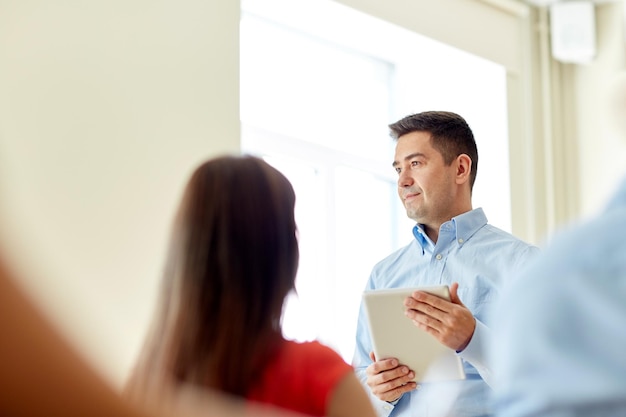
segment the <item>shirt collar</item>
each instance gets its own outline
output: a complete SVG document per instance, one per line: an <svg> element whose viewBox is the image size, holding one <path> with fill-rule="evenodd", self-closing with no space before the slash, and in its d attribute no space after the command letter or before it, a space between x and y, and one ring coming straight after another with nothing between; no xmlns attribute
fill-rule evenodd
<svg viewBox="0 0 626 417"><path fill-rule="evenodd" d="M416 240L420 246L422 250L422 254L424 254L424 250L429 247L431 248L434 247L434 244L426 234L423 228L422 224L417 223L413 228L413 234Z"/></svg>
<svg viewBox="0 0 626 417"><path fill-rule="evenodd" d="M457 244L461 245L467 241L481 228L487 224L487 218L482 208L478 208L454 217L449 221L443 224L440 228L440 236L441 236L442 228L452 228L455 235ZM428 247L433 248L434 244L426 234L424 230L423 225L418 223L413 227L413 234L416 240L422 248L422 253Z"/></svg>

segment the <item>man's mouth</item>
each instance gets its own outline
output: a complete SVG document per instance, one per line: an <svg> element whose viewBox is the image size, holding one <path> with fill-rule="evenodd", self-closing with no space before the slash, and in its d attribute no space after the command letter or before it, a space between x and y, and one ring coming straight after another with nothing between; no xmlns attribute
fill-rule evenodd
<svg viewBox="0 0 626 417"><path fill-rule="evenodd" d="M408 193L404 196L404 200L407 201L412 199L416 197L422 193Z"/></svg>

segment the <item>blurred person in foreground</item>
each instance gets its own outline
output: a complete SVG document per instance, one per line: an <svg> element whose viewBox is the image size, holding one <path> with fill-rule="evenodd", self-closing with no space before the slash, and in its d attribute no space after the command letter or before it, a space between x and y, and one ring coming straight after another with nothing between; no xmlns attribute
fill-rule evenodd
<svg viewBox="0 0 626 417"><path fill-rule="evenodd" d="M487 361L485 349L489 343L491 322L486 315L489 306L498 296L501 287L538 252L537 248L490 224L482 208L472 208L472 191L478 168L478 151L472 130L460 115L443 111L428 111L408 116L390 125L391 135L396 141L393 167L397 173L398 194L405 207L408 217L416 222L411 242L375 265L366 286L366 290L441 285L450 285L451 302L419 290L405 300L406 315L416 326L415 331L425 331L462 358L466 380L433 382L418 385L412 380L415 372L394 358L375 358L364 307L359 314L356 349L353 363L361 380L368 387L379 415L396 417L453 415L474 417L491 415L490 403L491 366Z"/></svg>
<svg viewBox="0 0 626 417"><path fill-rule="evenodd" d="M596 217L571 225L557 234L540 258L507 289L493 313L497 331L492 350L495 373L495 405L498 417L587 417L626 416L626 177L602 212ZM626 72L613 85L609 109L621 130L620 134L626 139Z"/></svg>
<svg viewBox="0 0 626 417"><path fill-rule="evenodd" d="M283 339L281 317L286 296L294 289L299 257L296 223L294 217L295 195L291 184L281 173L259 158L248 156L224 156L207 161L196 169L187 185L174 225L163 281L162 296L152 329L127 388L129 395L139 397L164 385L183 383L227 393L257 403L265 403L314 416L345 417L371 417L375 415L365 392L348 364L333 350L316 341L300 343Z"/></svg>
<svg viewBox="0 0 626 417"><path fill-rule="evenodd" d="M207 391L201 392L185 387L167 393L161 392L165 396L148 398L141 406L134 404L111 387L60 333L19 285L15 272L4 258L0 257L0 415L16 417L171 417L297 417L296 413L289 413L270 407L252 407L225 395Z"/></svg>

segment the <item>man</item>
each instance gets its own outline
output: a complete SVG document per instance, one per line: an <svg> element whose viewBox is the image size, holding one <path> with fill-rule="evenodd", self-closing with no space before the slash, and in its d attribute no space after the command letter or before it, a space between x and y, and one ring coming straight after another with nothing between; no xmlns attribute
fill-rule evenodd
<svg viewBox="0 0 626 417"><path fill-rule="evenodd" d="M413 372L394 358L375 358L363 306L359 314L355 355L353 363L360 379L369 389L374 404L380 416L433 416L439 401L449 405L453 416L481 416L490 414L488 384L491 371L484 357L490 331L485 315L503 282L537 253L538 249L489 224L482 209L472 209L471 196L477 170L478 154L472 131L463 118L451 112L424 112L406 117L390 125L391 135L396 141L394 168L398 174L398 192L409 218L417 222L413 229L414 240L374 266L366 290L450 284L451 302L423 292L416 292L406 300L408 318L414 321L416 331L426 330L441 343L457 352L463 361L467 379L461 381L417 384L412 382ZM444 396L433 396L434 392L445 392Z"/></svg>
<svg viewBox="0 0 626 417"><path fill-rule="evenodd" d="M496 414L502 417L543 416L547 417L626 416L626 177L600 215L561 232L531 267L505 291L494 312L496 338L492 351L497 387L494 391ZM613 100L610 110L614 113L615 121L622 129L621 133L626 139L626 71L612 88Z"/></svg>

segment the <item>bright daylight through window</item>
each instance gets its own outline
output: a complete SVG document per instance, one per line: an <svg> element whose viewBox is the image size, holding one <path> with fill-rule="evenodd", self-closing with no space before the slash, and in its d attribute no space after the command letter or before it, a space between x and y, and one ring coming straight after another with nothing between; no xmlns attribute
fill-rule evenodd
<svg viewBox="0 0 626 417"><path fill-rule="evenodd" d="M301 256L296 293L289 299L283 320L285 336L297 340L318 339L337 349L346 361L350 361L354 347L354 334L361 293L374 263L412 239L412 222L407 218L396 194L396 175L391 166L394 145L388 134L388 124L408 114L426 110L448 110L457 112L467 119L475 133L481 157L481 167L474 194L474 207L486 207L491 223L510 231L510 208L506 108L505 73L502 67L349 9L335 2L320 0L244 0L242 4L241 39L241 97L242 151L263 157L286 175L294 186L297 197L296 210ZM497 197L487 192L498 188Z"/></svg>

